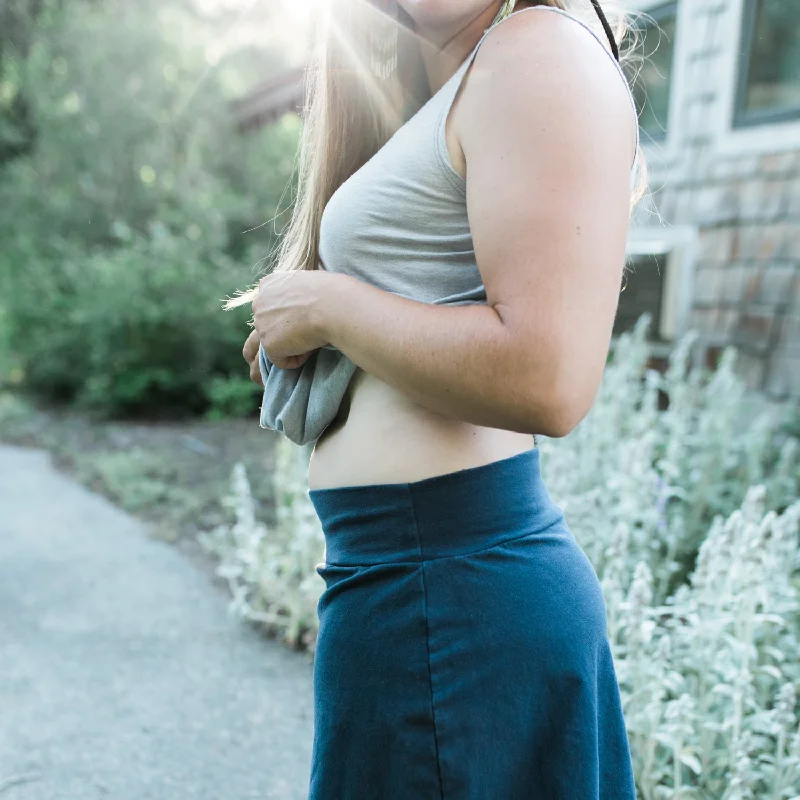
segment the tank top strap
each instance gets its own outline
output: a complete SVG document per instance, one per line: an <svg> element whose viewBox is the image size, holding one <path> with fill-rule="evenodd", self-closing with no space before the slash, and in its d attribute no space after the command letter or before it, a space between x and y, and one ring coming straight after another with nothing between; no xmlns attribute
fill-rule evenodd
<svg viewBox="0 0 800 800"><path fill-rule="evenodd" d="M449 176L457 176L453 181L458 189L464 192L463 179L453 168L449 158L444 156L447 152L446 137L446 123L451 109L465 75L471 65L488 34L508 19L518 14L542 9L560 14L578 23L592 35L612 62L623 82L632 107L636 131L635 150L631 169L635 170L637 166L640 141L637 107L629 83L620 64L594 29L578 17L557 7L545 5L537 5L518 10L499 22L486 29L475 46L441 90L442 98L436 133L436 148Z"/></svg>

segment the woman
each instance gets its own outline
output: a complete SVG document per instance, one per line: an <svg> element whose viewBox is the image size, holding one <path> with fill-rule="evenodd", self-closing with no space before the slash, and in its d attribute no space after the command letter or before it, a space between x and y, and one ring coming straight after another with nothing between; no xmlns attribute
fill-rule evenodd
<svg viewBox="0 0 800 800"><path fill-rule="evenodd" d="M630 756L598 578L542 481L535 435L563 437L579 423L593 403L606 361L622 277L638 142L636 111L618 62L615 38L599 6L600 34L561 6L498 0L397 0L377 6L364 0L332 0L309 92L298 199L274 271L230 306L252 300L255 328L243 349L254 379L265 384L265 409L280 394L280 411L269 424L299 442L316 441L309 468L310 496L327 538L315 665L315 731L310 796L316 800L390 798L624 800L635 798Z"/></svg>

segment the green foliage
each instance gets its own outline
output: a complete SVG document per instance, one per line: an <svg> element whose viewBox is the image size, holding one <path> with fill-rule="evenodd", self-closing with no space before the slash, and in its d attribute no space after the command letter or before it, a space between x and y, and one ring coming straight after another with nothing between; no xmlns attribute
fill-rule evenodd
<svg viewBox="0 0 800 800"><path fill-rule="evenodd" d="M12 392L0 391L0 438L6 438L9 433L18 431L35 416L35 410L22 398Z"/></svg>
<svg viewBox="0 0 800 800"><path fill-rule="evenodd" d="M8 314L4 307L0 304L0 387L10 380L11 374L13 367L13 357L11 352L10 337Z"/></svg>
<svg viewBox="0 0 800 800"><path fill-rule="evenodd" d="M18 63L27 56L37 23L52 0L12 0L0 4L0 98L0 166L31 151L36 141L36 129L31 98L21 91Z"/></svg>
<svg viewBox="0 0 800 800"><path fill-rule="evenodd" d="M151 511L156 507L165 505L182 508L198 505L199 500L177 485L177 469L162 458L137 447L116 452L85 454L78 459L78 470L84 481L90 485L101 484L104 492L123 508L132 513Z"/></svg>
<svg viewBox="0 0 800 800"><path fill-rule="evenodd" d="M108 413L204 412L247 413L256 407L255 395L233 379L247 377L240 350L248 332L244 312L221 312L222 299L253 281L259 261L273 245L277 227L270 223L289 182L300 123L291 117L255 136L236 133L229 107L231 87L239 91L281 66L282 56L276 48L217 56L211 53L231 21L207 21L185 0L93 3L71 0L62 4L45 3L40 13L24 18L28 46L4 51L0 96L23 96L35 106L36 148L0 168L0 370L21 367L26 389L42 397L72 402Z"/></svg>
<svg viewBox="0 0 800 800"><path fill-rule="evenodd" d="M65 250L54 277L46 265L35 264L25 273L24 286L15 295L12 335L25 359L26 387L51 400L70 400L82 407L105 412L124 413L186 409L200 413L212 404L212 377L222 375L237 375L247 370L240 353L247 331L243 314L222 313L220 303L230 286L247 282L248 272L223 255L203 256L193 244L169 236L158 240L134 239L124 248L83 256L79 250Z"/></svg>
<svg viewBox="0 0 800 800"><path fill-rule="evenodd" d="M210 419L214 420L247 416L260 401L262 396L262 390L247 377L234 377L225 378L219 377L212 378L208 386L208 395L211 406L206 416Z"/></svg>
<svg viewBox="0 0 800 800"><path fill-rule="evenodd" d="M22 226L37 238L77 240L88 244L117 245L129 229L145 235L164 230L217 249L225 249L242 230L260 225L274 213L290 172L298 125L287 123L259 136L243 137L235 134L221 67L209 69L205 52L221 31L210 37L174 1L156 9L149 3L106 2L103 6L72 0L62 14L53 12L41 19L28 58L16 65L18 89L35 99L38 142L33 156L8 164L0 182L0 226L8 234Z"/></svg>

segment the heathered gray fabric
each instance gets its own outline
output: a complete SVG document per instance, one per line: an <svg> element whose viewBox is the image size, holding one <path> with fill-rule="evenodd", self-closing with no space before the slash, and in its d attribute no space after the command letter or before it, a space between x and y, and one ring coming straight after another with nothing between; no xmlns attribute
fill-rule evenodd
<svg viewBox="0 0 800 800"><path fill-rule="evenodd" d="M458 305L487 303L486 295L473 248L466 206L466 181L454 169L448 155L445 134L446 118L464 75L487 33L444 86L360 169L339 187L326 206L320 229L319 267L332 272L345 273L392 293L430 304ZM259 362L265 387L260 420L261 426L279 431L298 445L315 441L334 419L357 366L332 345L317 350L301 368L287 371L274 366L260 347ZM575 19L604 46L595 32L581 20L556 8L539 6ZM624 74L610 52L606 50L624 80ZM633 183L637 163L634 159L631 178ZM629 90L634 116L637 110Z"/></svg>

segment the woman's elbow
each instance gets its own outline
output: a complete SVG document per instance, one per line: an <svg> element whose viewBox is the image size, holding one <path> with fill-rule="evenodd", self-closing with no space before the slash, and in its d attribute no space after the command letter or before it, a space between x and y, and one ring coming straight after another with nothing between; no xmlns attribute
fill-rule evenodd
<svg viewBox="0 0 800 800"><path fill-rule="evenodd" d="M585 415L585 412L580 414L572 412L562 406L558 406L549 410L542 415L542 419L537 432L549 438L562 438L568 435L578 425Z"/></svg>
<svg viewBox="0 0 800 800"><path fill-rule="evenodd" d="M560 380L550 382L545 390L540 389L535 392L528 405L529 412L528 416L531 432L553 438L563 438L576 428L588 413L595 399L597 388L580 384L575 381Z"/></svg>
<svg viewBox="0 0 800 800"><path fill-rule="evenodd" d="M587 415L593 404L600 386L605 365L605 357L593 359L587 347L576 347L569 337L565 336L560 340L553 338L536 346L528 343L516 349L513 361L516 366L514 382L505 396L514 398L519 430L552 438L562 438L568 435Z"/></svg>

